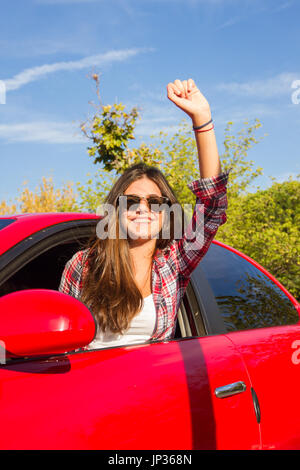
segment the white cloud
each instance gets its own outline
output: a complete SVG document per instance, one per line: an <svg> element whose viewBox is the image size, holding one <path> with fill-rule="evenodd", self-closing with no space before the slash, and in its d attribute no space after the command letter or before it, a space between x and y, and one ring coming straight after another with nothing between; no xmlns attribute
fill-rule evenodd
<svg viewBox="0 0 300 470"><path fill-rule="evenodd" d="M87 140L80 131L80 123L72 122L46 121L33 121L28 122L5 124L0 124L0 139L7 143L27 142L32 143L61 144L87 144ZM180 120L166 110L161 109L161 115L157 108L157 113L150 118L148 113L136 126L135 133L136 137L149 137L160 132L160 131L174 133L179 129Z"/></svg>
<svg viewBox="0 0 300 470"><path fill-rule="evenodd" d="M291 86L293 81L300 77L300 74L292 73L283 73L274 77L263 80L262 79L241 83L236 82L224 83L217 85L217 89L220 91L225 91L236 95L240 95L264 98L270 98L286 94L291 92Z"/></svg>
<svg viewBox="0 0 300 470"><path fill-rule="evenodd" d="M86 138L81 135L79 128L79 123L69 122L65 122L31 121L33 122L24 123L2 124L0 126L0 138L9 143L22 142L35 142L53 144L81 144L86 142Z"/></svg>
<svg viewBox="0 0 300 470"><path fill-rule="evenodd" d="M142 49L134 48L136 49L119 50L115 50L102 54L89 56L76 61L68 61L58 62L51 64L46 64L26 69L11 78L2 80L5 82L7 91L16 90L29 83L37 80L47 75L61 71L69 71L78 70L94 66L101 66L117 62L124 61L142 52L148 51L151 49Z"/></svg>

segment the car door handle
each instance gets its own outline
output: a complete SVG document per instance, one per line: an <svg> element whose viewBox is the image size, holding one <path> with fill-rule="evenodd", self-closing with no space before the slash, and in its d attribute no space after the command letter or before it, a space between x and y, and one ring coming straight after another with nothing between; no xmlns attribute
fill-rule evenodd
<svg viewBox="0 0 300 470"><path fill-rule="evenodd" d="M223 398L238 394L244 392L246 389L246 385L243 381L239 381L219 387L215 389L215 394L217 398Z"/></svg>

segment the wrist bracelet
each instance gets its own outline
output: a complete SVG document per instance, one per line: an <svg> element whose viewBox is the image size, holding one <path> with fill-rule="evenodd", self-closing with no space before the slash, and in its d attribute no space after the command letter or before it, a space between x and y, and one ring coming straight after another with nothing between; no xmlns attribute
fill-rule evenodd
<svg viewBox="0 0 300 470"><path fill-rule="evenodd" d="M195 130L196 133L201 133L209 131L213 129L214 129L214 124L212 124L212 126L208 129L199 130Z"/></svg>
<svg viewBox="0 0 300 470"><path fill-rule="evenodd" d="M202 125L197 127L193 126L193 130L196 131L200 130L201 129L212 122L213 120L214 119L210 119L209 121Z"/></svg>

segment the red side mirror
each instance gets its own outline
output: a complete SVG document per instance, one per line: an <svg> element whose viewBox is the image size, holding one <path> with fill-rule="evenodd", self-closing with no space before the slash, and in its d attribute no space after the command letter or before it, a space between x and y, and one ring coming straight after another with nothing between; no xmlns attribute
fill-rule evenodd
<svg viewBox="0 0 300 470"><path fill-rule="evenodd" d="M25 290L12 293L0 298L0 343L5 349L6 357L25 356L33 356L63 353L80 348L88 344L95 338L96 326L95 320L89 309L81 302L70 296L53 290L37 289L35 290Z"/></svg>

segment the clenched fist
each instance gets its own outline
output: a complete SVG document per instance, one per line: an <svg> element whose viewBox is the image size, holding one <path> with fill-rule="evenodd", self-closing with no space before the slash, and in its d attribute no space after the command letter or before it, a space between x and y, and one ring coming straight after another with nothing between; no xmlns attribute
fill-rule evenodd
<svg viewBox="0 0 300 470"><path fill-rule="evenodd" d="M202 122L206 122L211 119L211 113L209 104L206 99L197 87L193 79L184 80L182 81L177 79L167 85L167 95L170 100L192 118L192 120L198 124Z"/></svg>

